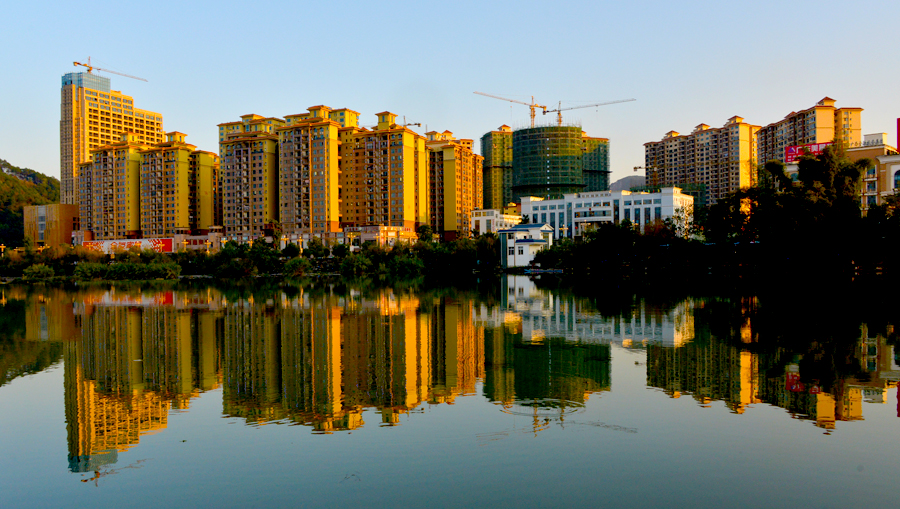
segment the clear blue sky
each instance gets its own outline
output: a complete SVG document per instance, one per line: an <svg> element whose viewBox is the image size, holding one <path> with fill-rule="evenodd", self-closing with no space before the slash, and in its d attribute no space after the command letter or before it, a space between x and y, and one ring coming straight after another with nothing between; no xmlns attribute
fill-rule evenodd
<svg viewBox="0 0 900 509"><path fill-rule="evenodd" d="M55 176L59 175L58 130L61 74L75 70L71 62L92 57L95 65L146 78L147 83L111 75L112 87L134 97L136 106L164 114L164 129L186 132L190 142L205 150L217 151L217 124L250 113L281 117L320 104L358 110L363 125L375 124L375 112L389 110L432 130L452 130L457 137L475 139L505 123L517 128L527 124L529 108L472 94L479 91L526 101L533 95L542 104L568 106L628 98L638 101L569 112L563 120L580 122L589 135L610 138L613 179L633 174L632 167L643 164L643 143L658 140L670 129L685 133L701 122L718 127L734 114L763 126L830 95L838 105L863 107L863 133L887 132L893 142L900 108L896 1L877 0L856 4L835 1L677 2L626 1L480 2L121 2L48 2L33 0L5 4L1 37L5 57L0 110L0 158Z"/></svg>

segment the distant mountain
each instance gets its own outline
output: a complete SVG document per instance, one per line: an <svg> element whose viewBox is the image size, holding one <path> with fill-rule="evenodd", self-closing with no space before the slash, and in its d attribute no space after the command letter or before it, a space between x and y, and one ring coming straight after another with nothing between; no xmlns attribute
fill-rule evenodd
<svg viewBox="0 0 900 509"><path fill-rule="evenodd" d="M627 176L616 181L610 185L610 191L627 191L634 187L640 187L645 185L645 177L640 175L633 176Z"/></svg>
<svg viewBox="0 0 900 509"><path fill-rule="evenodd" d="M0 159L0 243L12 247L18 247L23 245L23 207L27 205L39 205L59 202L60 190L60 181L30 169L17 167L4 160Z"/></svg>

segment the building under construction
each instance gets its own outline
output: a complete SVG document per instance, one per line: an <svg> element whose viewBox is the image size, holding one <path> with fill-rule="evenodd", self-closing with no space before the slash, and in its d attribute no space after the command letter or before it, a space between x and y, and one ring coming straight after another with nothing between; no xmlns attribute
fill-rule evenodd
<svg viewBox="0 0 900 509"><path fill-rule="evenodd" d="M512 149L512 129L506 125L502 125L497 130L484 134L481 139L481 153L484 158L483 167L483 200L485 209L501 209L513 200L512 193L513 158Z"/></svg>
<svg viewBox="0 0 900 509"><path fill-rule="evenodd" d="M567 193L609 190L609 139L588 137L579 126L554 125L521 129L511 132L511 179L504 178L503 168L493 165L494 160L503 160L495 156L497 144L495 140L508 131L508 127L485 135L482 139L482 151L485 156L485 201L491 196L490 208L502 207L503 203L494 203L495 197L508 201L518 201L521 196L533 196L545 198L558 198ZM499 193L495 188L499 185L504 186Z"/></svg>

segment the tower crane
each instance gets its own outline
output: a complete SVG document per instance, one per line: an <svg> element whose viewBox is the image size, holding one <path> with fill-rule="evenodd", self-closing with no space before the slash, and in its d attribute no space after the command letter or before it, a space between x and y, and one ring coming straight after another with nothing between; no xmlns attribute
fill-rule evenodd
<svg viewBox="0 0 900 509"><path fill-rule="evenodd" d="M627 99L604 102L586 105L570 107L566 108L561 108L561 100L558 107L558 108L554 110L544 110L544 114L556 112L558 117L558 125L562 125L562 119L561 112L564 111L576 109L594 107L613 104L627 102L635 101L637 99Z"/></svg>
<svg viewBox="0 0 900 509"><path fill-rule="evenodd" d="M535 125L535 109L540 107L545 115L547 112L547 106L540 105L535 102L533 96L532 97L531 103L510 99L476 91L473 93L480 95L497 99L520 104L528 106L530 108L531 126L533 129Z"/></svg>
<svg viewBox="0 0 900 509"><path fill-rule="evenodd" d="M130 78L142 81L147 82L148 80L138 77L130 75L115 71L100 68L92 65L90 57L88 59L88 63L86 64L78 62L73 62L73 65L87 67L88 69L88 73L91 73L94 69L105 72L111 73Z"/></svg>

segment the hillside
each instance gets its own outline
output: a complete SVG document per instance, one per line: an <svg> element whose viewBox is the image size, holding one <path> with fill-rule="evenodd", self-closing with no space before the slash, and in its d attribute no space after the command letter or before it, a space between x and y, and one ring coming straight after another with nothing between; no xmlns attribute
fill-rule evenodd
<svg viewBox="0 0 900 509"><path fill-rule="evenodd" d="M23 207L27 205L38 205L59 202L59 191L60 185L58 180L29 169L16 167L4 160L0 159L0 243L12 247L23 246Z"/></svg>

